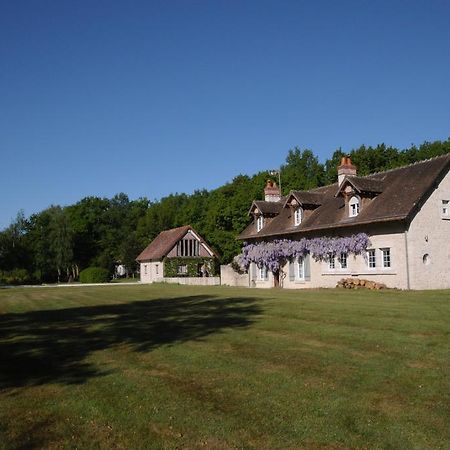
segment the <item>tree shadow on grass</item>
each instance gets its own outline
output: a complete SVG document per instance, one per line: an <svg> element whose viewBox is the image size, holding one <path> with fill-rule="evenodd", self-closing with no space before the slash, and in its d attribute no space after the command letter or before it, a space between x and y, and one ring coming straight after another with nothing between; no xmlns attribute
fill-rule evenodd
<svg viewBox="0 0 450 450"><path fill-rule="evenodd" d="M86 360L94 352L127 344L129 351L147 352L159 347L202 338L229 328L243 328L249 326L262 311L254 298L215 298L211 296L187 296L174 298L137 301L124 303L7 314L0 316L0 388L7 388L56 382L68 384L82 383L91 377L103 375L108 372Z"/></svg>

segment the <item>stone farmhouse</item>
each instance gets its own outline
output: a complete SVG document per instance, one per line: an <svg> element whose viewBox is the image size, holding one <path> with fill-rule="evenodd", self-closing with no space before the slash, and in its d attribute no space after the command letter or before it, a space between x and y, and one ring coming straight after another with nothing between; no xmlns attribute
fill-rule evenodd
<svg viewBox="0 0 450 450"><path fill-rule="evenodd" d="M191 226L183 226L161 232L140 254L136 259L140 266L140 281L143 283L166 282L182 284L207 285L215 285L220 284L220 278L216 276L216 262L218 257L214 251Z"/></svg>
<svg viewBox="0 0 450 450"><path fill-rule="evenodd" d="M348 158L343 158L338 169L338 183L306 191L291 191L288 196L282 197L276 184L269 181L265 189L265 200L252 202L249 213L253 218L252 223L238 236L240 240L252 243L284 238L293 240L318 237L346 237L365 232L370 238L370 246L364 254L358 255L338 254L318 262L308 254L288 263L275 275L262 266L251 263L249 270L249 286L268 287L280 285L286 288L301 288L334 287L340 279L353 277L383 283L390 287L405 289L445 289L450 287L450 154L406 166L362 177L357 175L357 169Z"/></svg>

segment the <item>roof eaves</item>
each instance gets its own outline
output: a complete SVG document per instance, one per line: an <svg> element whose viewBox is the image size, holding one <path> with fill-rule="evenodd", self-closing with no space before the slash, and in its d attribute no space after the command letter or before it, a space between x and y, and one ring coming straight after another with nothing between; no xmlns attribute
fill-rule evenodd
<svg viewBox="0 0 450 450"><path fill-rule="evenodd" d="M313 227L313 226L305 228L291 229L279 231L268 234L262 234L250 236L246 236L245 238L240 238L238 235L238 240L250 239L254 239L262 237L266 237L295 234L299 233L317 231L327 229L331 229L351 227L355 226L364 225L368 225L374 223L379 223L394 222L401 221L407 219L407 215L405 214L393 216L361 221L322 225Z"/></svg>

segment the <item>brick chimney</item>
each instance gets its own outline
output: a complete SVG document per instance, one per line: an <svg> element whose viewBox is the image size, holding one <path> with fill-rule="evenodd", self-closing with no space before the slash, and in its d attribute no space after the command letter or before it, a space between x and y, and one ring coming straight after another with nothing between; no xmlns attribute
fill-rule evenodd
<svg viewBox="0 0 450 450"><path fill-rule="evenodd" d="M342 157L340 166L338 166L338 182L339 186L341 185L343 181L346 176L356 176L357 171L356 170L356 166L352 164L350 157L344 156L346 157Z"/></svg>
<svg viewBox="0 0 450 450"><path fill-rule="evenodd" d="M264 190L264 197L265 201L270 202L276 202L280 200L281 199L281 195L280 190L276 183L272 180L268 180L266 186Z"/></svg>

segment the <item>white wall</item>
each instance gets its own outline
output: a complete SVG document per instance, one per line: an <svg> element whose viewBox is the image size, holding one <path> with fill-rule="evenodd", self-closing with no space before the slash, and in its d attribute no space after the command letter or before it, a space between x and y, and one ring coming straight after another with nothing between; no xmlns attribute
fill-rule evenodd
<svg viewBox="0 0 450 450"><path fill-rule="evenodd" d="M166 278L163 276L164 272L164 263L160 261L154 262L146 262L140 263L140 279L141 283L146 283L163 282L187 285L220 285L220 277L178 277Z"/></svg>
<svg viewBox="0 0 450 450"><path fill-rule="evenodd" d="M310 280L300 279L291 280L289 274L289 263L282 268L281 281L282 288L292 289L317 288L332 288L336 286L337 282L343 278L353 277L383 283L390 287L407 289L406 250L405 234L399 230L398 225L383 225L374 228L370 236L371 246L376 252L376 268L368 268L366 255L348 255L347 269L341 269L336 258L335 269L329 269L328 262L322 261L316 261L310 256ZM250 269L250 287L267 288L273 287L273 274L269 273L268 280L263 281L251 276L252 269ZM382 261L381 248L390 248L391 254L391 268L382 268Z"/></svg>
<svg viewBox="0 0 450 450"><path fill-rule="evenodd" d="M179 284L184 285L198 285L205 286L220 285L220 277L175 277L171 278L164 278L160 281L167 283Z"/></svg>
<svg viewBox="0 0 450 450"><path fill-rule="evenodd" d="M312 287L335 287L338 281L343 278L352 277L373 281L386 284L388 287L406 289L407 285L406 255L405 246L405 236L403 232L389 232L388 226L384 226L377 234L373 233L369 235L371 243L369 248L375 250L376 264L376 268L369 268L366 255L348 255L348 270L339 269L339 264L336 260L336 269L330 270L326 262L316 263L312 264L314 271L312 275ZM391 260L391 268L382 268L382 248L390 248Z"/></svg>
<svg viewBox="0 0 450 450"><path fill-rule="evenodd" d="M154 262L140 262L140 281L143 283L148 283L159 282L163 280L163 262L159 261Z"/></svg>
<svg viewBox="0 0 450 450"><path fill-rule="evenodd" d="M234 286L249 287L249 278L248 274L240 274L234 271L230 264L226 265L220 265L220 276L222 285Z"/></svg>
<svg viewBox="0 0 450 450"><path fill-rule="evenodd" d="M428 199L411 223L407 234L408 238L409 258L410 275L411 289L446 289L450 288L450 220L441 218L441 203L443 199L450 200L450 173L448 173ZM429 254L429 264L425 264L423 259L425 254Z"/></svg>

